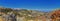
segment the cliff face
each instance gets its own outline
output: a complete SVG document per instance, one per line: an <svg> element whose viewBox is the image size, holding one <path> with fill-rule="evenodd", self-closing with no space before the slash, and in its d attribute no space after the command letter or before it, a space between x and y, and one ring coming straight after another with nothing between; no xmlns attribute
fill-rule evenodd
<svg viewBox="0 0 60 21"><path fill-rule="evenodd" d="M52 20L53 21L60 21L60 10L57 10L53 11L50 15L50 16Z"/></svg>

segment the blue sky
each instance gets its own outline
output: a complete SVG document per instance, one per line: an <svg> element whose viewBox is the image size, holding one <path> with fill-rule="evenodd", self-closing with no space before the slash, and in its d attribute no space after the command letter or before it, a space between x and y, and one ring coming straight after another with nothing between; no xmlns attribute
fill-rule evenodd
<svg viewBox="0 0 60 21"><path fill-rule="evenodd" d="M60 8L60 0L0 0L0 6L3 6L9 8L21 8L32 9L37 9L38 10L43 9L43 11L47 11L48 8L49 10L48 11L52 9Z"/></svg>

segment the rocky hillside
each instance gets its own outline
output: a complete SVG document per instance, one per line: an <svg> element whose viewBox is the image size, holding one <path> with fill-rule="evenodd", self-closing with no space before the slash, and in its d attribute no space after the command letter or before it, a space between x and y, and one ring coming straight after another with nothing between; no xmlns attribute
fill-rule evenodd
<svg viewBox="0 0 60 21"><path fill-rule="evenodd" d="M25 9L21 9L9 8L0 8L0 17L4 17L6 19L4 20L11 18L10 20L13 21L30 21L31 20L36 21L40 20L38 21L43 20L49 19L50 15L49 17L49 14L54 11L49 12L45 12L36 10L31 10ZM8 19L7 21L9 21Z"/></svg>
<svg viewBox="0 0 60 21"><path fill-rule="evenodd" d="M2 17L3 13L7 15L8 13L10 15L12 11L13 13L14 14L19 17L25 17L27 19L34 19L39 16L46 16L46 12L45 12L34 10L23 9L19 9L9 8L0 8L0 14ZM2 14L1 15L1 13L2 13Z"/></svg>

